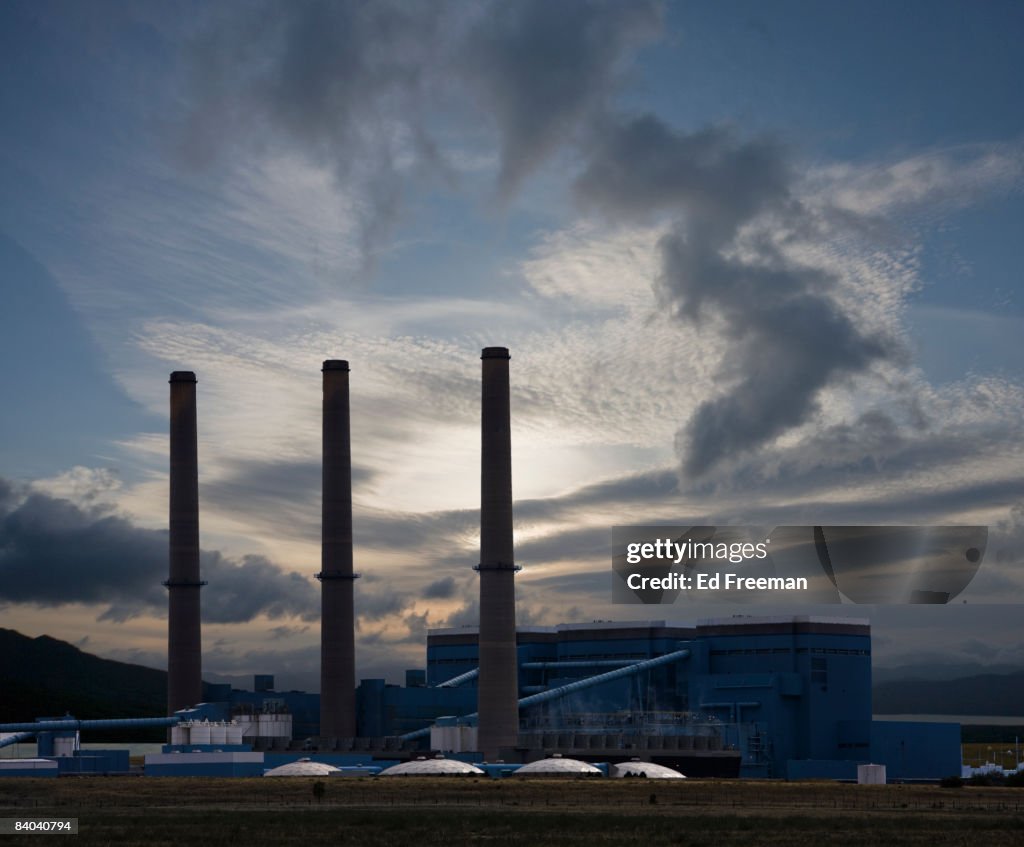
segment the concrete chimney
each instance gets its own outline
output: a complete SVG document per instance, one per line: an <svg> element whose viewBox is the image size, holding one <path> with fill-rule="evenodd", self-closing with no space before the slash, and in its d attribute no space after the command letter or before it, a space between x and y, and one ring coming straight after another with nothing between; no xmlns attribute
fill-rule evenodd
<svg viewBox="0 0 1024 847"><path fill-rule="evenodd" d="M322 606L321 631L321 693L320 736L326 738L347 738L356 736L353 580L359 576L353 572L352 507L349 399L349 364L343 360L329 360L323 362L323 391L322 544L322 571L316 576L321 582Z"/></svg>
<svg viewBox="0 0 1024 847"><path fill-rule="evenodd" d="M170 481L169 504L169 577L165 584L169 593L168 650L168 714L202 702L200 591L203 584L200 580L196 390L196 375L188 371L177 371L170 374Z"/></svg>
<svg viewBox="0 0 1024 847"><path fill-rule="evenodd" d="M488 760L496 761L502 748L515 747L518 740L518 682L514 574L519 568L514 564L512 505L509 368L510 352L505 347L489 347L482 350L482 453L481 476L481 537L480 562L476 567L480 574L479 672L478 689L478 747Z"/></svg>

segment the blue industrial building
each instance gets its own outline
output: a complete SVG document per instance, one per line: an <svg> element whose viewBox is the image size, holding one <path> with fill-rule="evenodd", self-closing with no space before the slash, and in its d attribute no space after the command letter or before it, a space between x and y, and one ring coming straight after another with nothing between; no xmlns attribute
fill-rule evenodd
<svg viewBox="0 0 1024 847"><path fill-rule="evenodd" d="M960 730L957 724L872 721L870 625L866 620L809 616L735 617L700 621L694 626L661 621L592 623L520 628L517 633L520 709L520 745L503 756L509 761L528 760L555 752L614 762L638 755L676 767L693 776L708 775L798 779L807 778L855 779L858 763L885 764L889 779L935 779L960 773ZM272 676L260 675L255 692L216 688L217 702L199 707L204 716L216 721L247 711L290 711L294 717L292 746L350 755L365 751L389 758L431 748L430 726L475 725L478 659L476 627L429 631L425 669L408 670L404 687L378 679L363 679L356 692L359 739L319 739L317 694L274 691ZM472 749L451 749L462 758L473 758Z"/></svg>
<svg viewBox="0 0 1024 847"><path fill-rule="evenodd" d="M871 707L871 634L866 620L802 616L738 617L700 621L695 627L662 621L582 624L519 628L518 639L521 751L525 756L558 750L569 753L618 747L624 759L640 751L673 760L692 773L723 773L720 767L702 768L699 762L732 754L743 777L855 779L857 763L886 764L889 779L936 779L960 772L959 725L873 721ZM441 716L466 716L470 723L476 710L477 629L433 630L428 634L426 680L402 687L365 679L356 691L361 733L374 736L407 736ZM672 659L652 668L644 665L660 657Z"/></svg>

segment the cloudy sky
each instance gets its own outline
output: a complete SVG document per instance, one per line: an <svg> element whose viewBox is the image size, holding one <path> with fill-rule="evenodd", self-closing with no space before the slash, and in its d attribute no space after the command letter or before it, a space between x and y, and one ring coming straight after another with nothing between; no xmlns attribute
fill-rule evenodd
<svg viewBox="0 0 1024 847"><path fill-rule="evenodd" d="M381 676L422 664L426 628L476 622L480 347L510 347L520 623L544 624L635 617L637 608L610 606L609 532L613 523L970 523L991 527L983 570L955 608L845 608L874 622L877 666L939 660L989 667L1024 664L1016 603L1024 594L1024 284L1023 8L1019 3L599 2L61 2L8 0L0 6L0 339L4 388L0 419L0 626L67 639L101 655L161 666L166 658L167 373L181 368L198 373L205 674L275 673L285 684L312 684L318 665L320 362L337 357L351 361L359 676ZM686 620L733 611L680 605L657 616Z"/></svg>

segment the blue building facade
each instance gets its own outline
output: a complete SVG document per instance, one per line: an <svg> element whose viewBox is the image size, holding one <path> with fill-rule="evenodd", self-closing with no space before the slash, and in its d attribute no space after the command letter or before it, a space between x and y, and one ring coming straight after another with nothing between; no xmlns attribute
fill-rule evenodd
<svg viewBox="0 0 1024 847"><path fill-rule="evenodd" d="M518 629L519 696L546 700L520 709L521 736L526 746L556 737L593 738L619 736L623 749L635 740L680 735L667 749L732 751L740 757L739 774L746 777L855 779L858 763L886 764L889 779L936 779L960 773L959 725L872 721L871 696L871 632L867 620L810 616L736 617L703 620L691 625L663 621L607 622ZM378 739L381 749L398 750L397 738L431 726L439 717L467 717L470 724L477 709L477 629L473 627L429 631L425 669L408 670L404 687L378 679L363 679L356 692L358 732L362 739ZM262 674L251 692L211 686L208 719L224 720L240 711L287 710L294 716L293 737L299 741L318 737L319 697L315 693L274 691L272 676ZM661 657L669 658L655 667L636 667ZM611 671L614 679L591 681Z"/></svg>
<svg viewBox="0 0 1024 847"><path fill-rule="evenodd" d="M618 732L714 734L722 748L741 752L741 776L776 778L855 778L857 763L885 764L892 779L936 779L960 772L959 725L871 721L871 633L867 620L807 616L737 617L699 621L696 627L660 621L579 624L519 629L518 638L520 698L569 686L578 689L521 711L521 731ZM432 630L428 635L426 685L394 686L379 680L363 680L357 692L360 733L377 736L401 735L428 725L437 717L468 715L476 711L477 629ZM678 660L595 685L571 685L605 672L675 653L682 655Z"/></svg>

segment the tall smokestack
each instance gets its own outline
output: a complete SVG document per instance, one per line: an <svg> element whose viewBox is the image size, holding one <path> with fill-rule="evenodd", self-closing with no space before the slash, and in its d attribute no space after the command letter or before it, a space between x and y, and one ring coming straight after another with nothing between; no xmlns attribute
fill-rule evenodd
<svg viewBox="0 0 1024 847"><path fill-rule="evenodd" d="M480 594L478 709L478 748L490 760L498 759L501 748L515 747L518 739L518 697L514 574L518 570L513 555L509 366L509 350L503 347L489 347L482 350L482 436L481 505Z"/></svg>
<svg viewBox="0 0 1024 847"><path fill-rule="evenodd" d="M353 580L359 575L353 573L351 470L349 401L349 364L343 360L329 360L323 362L323 422L322 513L322 570L317 576L322 586L321 651L321 695L320 736L327 738L356 737Z"/></svg>
<svg viewBox="0 0 1024 847"><path fill-rule="evenodd" d="M188 371L177 371L170 374L170 482L169 505L169 577L165 583L169 593L168 649L168 715L202 701L201 660L200 589L203 584L200 580L196 391L196 375Z"/></svg>

